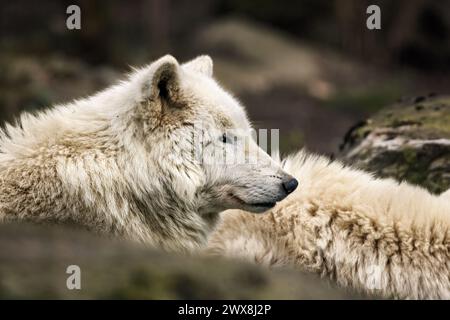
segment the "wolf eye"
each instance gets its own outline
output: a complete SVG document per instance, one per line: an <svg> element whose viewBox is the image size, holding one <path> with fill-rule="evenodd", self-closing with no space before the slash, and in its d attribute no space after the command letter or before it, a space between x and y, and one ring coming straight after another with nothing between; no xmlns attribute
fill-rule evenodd
<svg viewBox="0 0 450 320"><path fill-rule="evenodd" d="M231 143L230 137L229 139L226 134L227 133L224 133L221 138L223 144L224 143Z"/></svg>

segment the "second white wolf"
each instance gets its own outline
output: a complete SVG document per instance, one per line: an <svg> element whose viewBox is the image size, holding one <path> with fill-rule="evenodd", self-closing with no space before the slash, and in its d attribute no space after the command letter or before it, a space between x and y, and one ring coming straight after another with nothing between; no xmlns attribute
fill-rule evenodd
<svg viewBox="0 0 450 320"><path fill-rule="evenodd" d="M244 211L232 210L223 213L223 219L217 230L212 236L209 243L210 253L240 258L268 265L296 265L305 270L314 272L331 279L344 286L348 286L387 297L418 299L450 299L450 196L448 192L438 197L421 188L387 179L377 179L367 173L350 168L324 158L301 152L285 160L284 169L299 179L299 189L264 215L250 215Z"/></svg>

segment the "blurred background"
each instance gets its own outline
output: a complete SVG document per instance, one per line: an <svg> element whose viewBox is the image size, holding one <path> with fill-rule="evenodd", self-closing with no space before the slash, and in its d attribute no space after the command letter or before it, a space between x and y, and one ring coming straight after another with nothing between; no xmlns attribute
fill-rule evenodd
<svg viewBox="0 0 450 320"><path fill-rule="evenodd" d="M132 1L104 0L15 0L0 2L0 126L16 117L20 112L37 110L92 94L119 80L134 66L142 66L169 52L183 62L201 54L209 54L213 59L215 76L223 86L233 92L247 108L256 128L280 129L281 152L287 153L305 146L310 150L330 155L337 154L343 139L349 148L345 161L379 174L421 185L438 194L450 188L450 121L450 98L425 99L438 94L450 94L450 1L444 0L228 0L136 0ZM283 270L273 274L251 265L192 259L135 249L127 244L116 244L64 229L31 229L0 225L0 298L80 298L253 298L351 298L348 292L331 290L329 285L312 278ZM87 286L78 292L67 291L64 285L67 275L62 270L74 261L82 267ZM373 3L381 7L381 30L366 29L367 7ZM81 30L68 30L66 8L74 3L81 8ZM407 104L404 109L386 109L364 122L379 110L400 100ZM422 143L413 146L399 142L411 139ZM385 141L396 140L396 149Z"/></svg>
<svg viewBox="0 0 450 320"><path fill-rule="evenodd" d="M287 1L213 0L208 1L164 0L106 1L96 0L74 1L45 0L38 1L15 0L0 2L0 121L10 121L21 111L38 109L93 93L116 81L133 66L146 64L166 53L171 53L181 62L202 54L210 54L215 63L215 75L224 87L232 91L246 106L257 128L280 129L281 150L285 153L306 145L310 150L331 154L336 151L346 131L353 125L379 109L398 100L449 92L450 76L450 1L404 0L367 1L363 0L294 0ZM71 3L81 7L81 30L68 30L66 26L66 9ZM371 3L381 7L381 30L366 29L367 8Z"/></svg>

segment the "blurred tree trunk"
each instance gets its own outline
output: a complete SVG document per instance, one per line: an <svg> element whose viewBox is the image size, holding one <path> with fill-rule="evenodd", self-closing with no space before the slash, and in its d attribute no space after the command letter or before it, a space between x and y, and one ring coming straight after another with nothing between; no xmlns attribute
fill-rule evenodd
<svg viewBox="0 0 450 320"><path fill-rule="evenodd" d="M384 51L379 50L380 45L379 44L381 31L367 29L366 25L366 21L369 16L366 12L367 7L372 3L366 0L335 0L334 5L337 24L340 31L341 43L345 51L349 52L365 60L373 60L374 56L378 60L386 60L386 55ZM383 10L380 14L383 20Z"/></svg>
<svg viewBox="0 0 450 320"><path fill-rule="evenodd" d="M81 0L79 5L81 9L81 30L70 32L70 35L78 38L79 43L79 47L76 48L81 56L85 57L86 60L92 63L98 64L108 60L111 52L111 26L110 22L112 21L111 12L112 7L106 5L102 0Z"/></svg>
<svg viewBox="0 0 450 320"><path fill-rule="evenodd" d="M166 54L170 46L170 20L171 0L144 0L143 5L143 11L149 14L143 16L145 20L144 24L150 36L149 41L152 49L152 53L156 55Z"/></svg>
<svg viewBox="0 0 450 320"><path fill-rule="evenodd" d="M410 39L411 35L415 34L414 29L415 31L418 21L418 17L427 1L423 0L410 0L404 1L404 0L398 5L398 9L392 24L389 31L387 40L388 48L394 52L398 52L406 43Z"/></svg>

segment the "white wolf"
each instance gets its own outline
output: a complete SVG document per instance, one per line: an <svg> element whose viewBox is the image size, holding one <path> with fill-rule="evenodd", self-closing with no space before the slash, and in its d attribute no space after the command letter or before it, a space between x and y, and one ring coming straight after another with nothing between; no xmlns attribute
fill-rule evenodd
<svg viewBox="0 0 450 320"><path fill-rule="evenodd" d="M28 114L22 115L17 126L7 125L0 139L0 221L27 220L38 222L72 222L98 232L113 234L172 250L192 250L206 245L207 237L213 228L221 211L232 208L239 208L254 212L262 212L272 207L296 188L298 182L287 174L251 139L251 126L241 105L212 79L212 59L203 55L181 66L172 56L166 56L144 68L136 71L125 81L89 98L58 106L35 116ZM221 152L234 156L241 149L249 161L221 162ZM195 144L199 140L192 137L202 137L202 149Z"/></svg>
<svg viewBox="0 0 450 320"><path fill-rule="evenodd" d="M304 269L331 277L340 284L399 298L450 298L450 196L437 197L420 188L387 180L378 180L367 174L302 152L286 161L282 168L251 140L251 126L241 105L212 79L212 60L205 55L181 66L172 56L165 56L146 67L136 71L125 81L89 98L62 105L35 116L27 114L21 116L18 126L7 125L0 139L0 221L28 220L38 222L74 222L96 232L117 235L166 249L190 251L206 246L209 233L213 233L206 250L212 253L249 259L272 265L295 264ZM223 161L224 154L244 161ZM301 186L285 200L276 204L297 188L297 177ZM261 216L246 212L270 212ZM202 144L192 137L202 136ZM221 214L222 222L213 230Z"/></svg>

